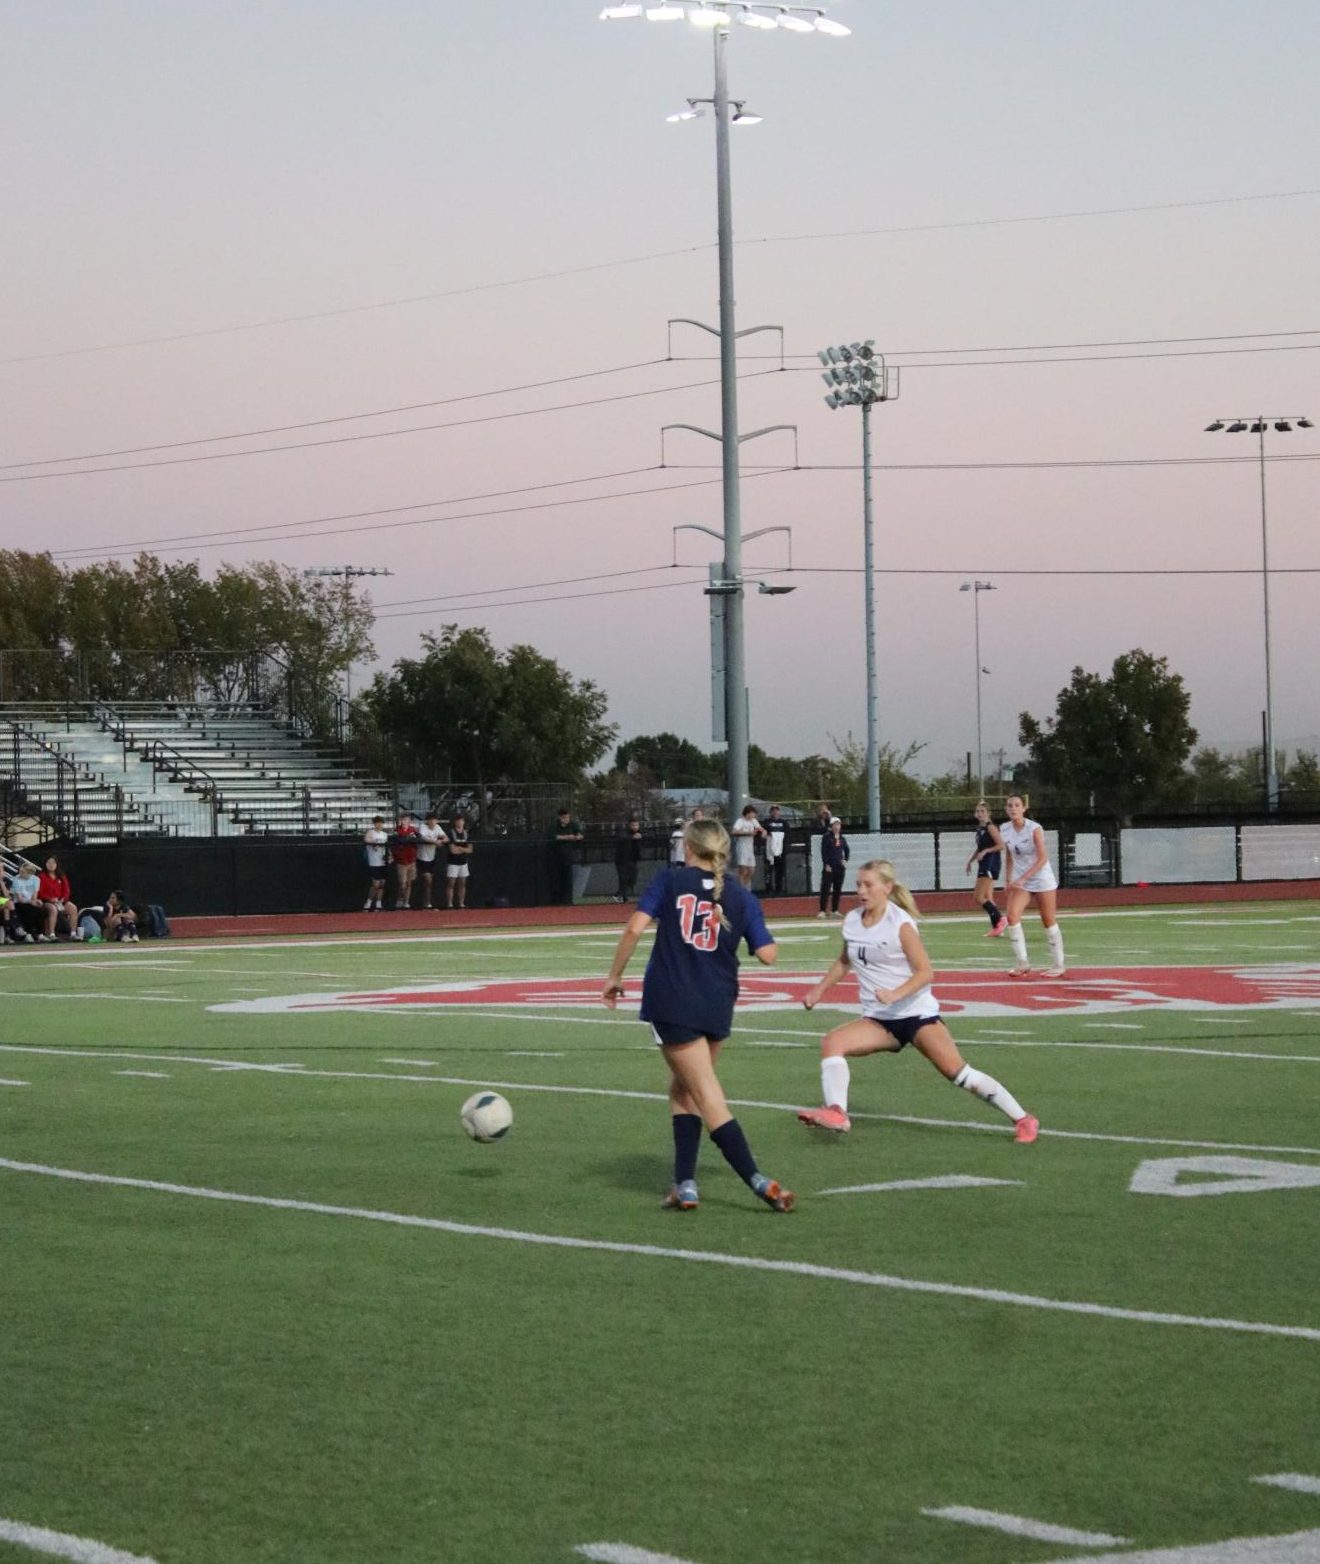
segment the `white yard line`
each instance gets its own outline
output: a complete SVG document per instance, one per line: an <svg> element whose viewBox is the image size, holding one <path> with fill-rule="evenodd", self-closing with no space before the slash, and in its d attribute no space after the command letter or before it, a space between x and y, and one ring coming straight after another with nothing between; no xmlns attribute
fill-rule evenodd
<svg viewBox="0 0 1320 1564"><path fill-rule="evenodd" d="M0 1541L10 1542L30 1551L73 1561L77 1564L157 1564L147 1556L130 1554L97 1541L29 1525L0 1517Z"/></svg>
<svg viewBox="0 0 1320 1564"><path fill-rule="evenodd" d="M819 1191L820 1195L831 1195L931 1189L961 1189L979 1187L1008 1186L1022 1186L1025 1181L955 1174L949 1174L930 1177L832 1188Z"/></svg>
<svg viewBox="0 0 1320 1564"><path fill-rule="evenodd" d="M30 1082L16 1079L0 1078L0 1087L25 1087L30 1085Z"/></svg>
<svg viewBox="0 0 1320 1564"><path fill-rule="evenodd" d="M658 1553L624 1543L612 1542L603 1542L578 1545L574 1550L578 1555L597 1564L690 1564L690 1562L672 1555Z"/></svg>
<svg viewBox="0 0 1320 1564"><path fill-rule="evenodd" d="M138 1070L120 1070L112 1072L118 1076L144 1078L153 1079L170 1079L169 1074L165 1072Z"/></svg>
<svg viewBox="0 0 1320 1564"><path fill-rule="evenodd" d="M1101 1532L1089 1532L1008 1514L964 1506L949 1506L940 1508L923 1508L920 1513L927 1516L994 1530L1015 1536L1045 1542L1084 1547L1121 1547L1130 1543L1130 1539Z"/></svg>
<svg viewBox="0 0 1320 1564"><path fill-rule="evenodd" d="M72 992L68 990L50 991L0 990L0 995L13 998L80 1001L85 1000L106 1000L133 1003L139 1002L156 1003L196 1003L186 998L153 998L140 994L120 994L104 992Z"/></svg>
<svg viewBox="0 0 1320 1564"><path fill-rule="evenodd" d="M0 1053L99 1060L125 1059L194 1064L216 1071L235 1073L249 1072L304 1079L341 1079L442 1085L655 1102L668 1101L661 1092L465 1077L419 1076L388 1072L313 1070L299 1064L258 1062L168 1053L140 1053L123 1050L54 1048L31 1045L0 1044ZM1162 1146L1230 1152L1255 1152L1320 1156L1320 1148L1111 1134L1041 1127L1041 1137L1138 1146ZM852 1119L1005 1135L1013 1133L1013 1126L1002 1123L908 1115L870 1113L852 1109ZM753 1099L729 1098L730 1105L794 1114L804 1105ZM650 1051L653 1045L638 1045Z"/></svg>
<svg viewBox="0 0 1320 1564"><path fill-rule="evenodd" d="M1320 1496L1320 1477L1295 1473L1279 1473L1257 1476L1250 1480L1255 1483L1279 1488L1290 1491Z"/></svg>
<svg viewBox="0 0 1320 1564"><path fill-rule="evenodd" d="M546 1247L709 1265L932 1296L962 1298L1014 1307L1120 1321L1294 1339L1320 1344L1320 1328L1118 1307L1089 1301L1054 1299L996 1289L927 1281L881 1273L838 1268L800 1261L612 1241L471 1224L396 1212L251 1194L30 1163L0 1157L0 1169L78 1183L138 1190L222 1203L358 1220L395 1226Z"/></svg>
<svg viewBox="0 0 1320 1564"><path fill-rule="evenodd" d="M1156 1548L1137 1552L1107 1552L1102 1554L1072 1555L1049 1561L1048 1564L1315 1564L1320 1557L1320 1529L1274 1536L1243 1536L1220 1542Z"/></svg>

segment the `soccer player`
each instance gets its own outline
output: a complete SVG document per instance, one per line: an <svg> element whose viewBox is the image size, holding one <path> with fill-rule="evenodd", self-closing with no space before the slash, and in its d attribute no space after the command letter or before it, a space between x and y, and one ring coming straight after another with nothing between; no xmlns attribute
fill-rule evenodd
<svg viewBox="0 0 1320 1564"><path fill-rule="evenodd" d="M1031 972L1021 918L1034 895L1050 954L1050 961L1043 975L1053 978L1065 977L1066 971L1062 934L1056 922L1057 877L1050 863L1041 826L1027 817L1025 800L1018 794L1012 794L1004 801L1008 818L1000 828L1007 859L1007 871L1005 876L1007 932L1015 957L1014 976L1028 976Z"/></svg>
<svg viewBox="0 0 1320 1564"><path fill-rule="evenodd" d="M666 1209L693 1210L700 1204L695 1175L703 1124L727 1162L759 1198L776 1211L791 1211L795 1195L759 1171L738 1121L731 1114L715 1069L721 1046L730 1033L738 985L738 948L743 939L760 962L773 966L778 953L755 897L725 875L731 838L719 821L691 821L684 830L685 865L664 869L649 882L620 938L601 998L612 1010L623 995L623 973L641 935L655 922L656 935L643 982L641 1019L649 1023L670 1071L669 1098L674 1149L674 1184L662 1203Z"/></svg>
<svg viewBox="0 0 1320 1564"><path fill-rule="evenodd" d="M1001 871L1003 842L998 829L991 820L988 804L982 798L975 807L975 848L966 865L966 871L970 872L974 863L977 867L973 899L988 915L991 925L985 937L994 937L1004 934L1009 922L993 899L994 888Z"/></svg>
<svg viewBox="0 0 1320 1564"><path fill-rule="evenodd" d="M873 859L859 868L856 892L861 905L848 913L842 928L843 947L824 977L804 996L803 1005L810 1012L850 970L857 979L862 1001L862 1016L830 1031L822 1040L821 1076L824 1107L798 1113L803 1123L841 1133L848 1131L849 1058L881 1052L899 1052L911 1042L948 1080L980 1097L1015 1123L1017 1143L1032 1143L1040 1125L996 1079L967 1065L942 1019L932 991L933 970L916 925L917 906L909 890L896 877L892 863Z"/></svg>

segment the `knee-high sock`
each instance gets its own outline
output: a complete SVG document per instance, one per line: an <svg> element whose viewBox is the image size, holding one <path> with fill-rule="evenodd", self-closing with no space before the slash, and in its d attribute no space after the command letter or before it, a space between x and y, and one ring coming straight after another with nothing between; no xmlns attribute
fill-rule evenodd
<svg viewBox="0 0 1320 1564"><path fill-rule="evenodd" d="M675 1114L671 1116L674 1147L674 1184L680 1184L695 1177L703 1125L699 1114Z"/></svg>
<svg viewBox="0 0 1320 1564"><path fill-rule="evenodd" d="M997 924L1001 915L1000 909L991 897L981 904L988 916L992 926Z"/></svg>
<svg viewBox="0 0 1320 1564"><path fill-rule="evenodd" d="M832 1106L847 1111L850 1079L850 1070L846 1058L839 1056L828 1056L822 1059L820 1068L822 1088L822 1096L825 1106Z"/></svg>
<svg viewBox="0 0 1320 1564"><path fill-rule="evenodd" d="M994 1078L966 1064L954 1079L953 1084L968 1090L999 1110L1014 1122L1025 1116L1025 1110L1005 1087Z"/></svg>
<svg viewBox="0 0 1320 1564"><path fill-rule="evenodd" d="M1060 968L1065 967L1063 940L1061 930L1057 924L1045 928L1045 934L1051 956L1051 965Z"/></svg>
<svg viewBox="0 0 1320 1564"><path fill-rule="evenodd" d="M1028 965L1025 933L1020 923L1009 927L1008 935L1014 954L1017 965L1024 966Z"/></svg>
<svg viewBox="0 0 1320 1564"><path fill-rule="evenodd" d="M749 1187L753 1187L759 1172L741 1127L736 1119L730 1119L710 1133L711 1138L730 1166Z"/></svg>

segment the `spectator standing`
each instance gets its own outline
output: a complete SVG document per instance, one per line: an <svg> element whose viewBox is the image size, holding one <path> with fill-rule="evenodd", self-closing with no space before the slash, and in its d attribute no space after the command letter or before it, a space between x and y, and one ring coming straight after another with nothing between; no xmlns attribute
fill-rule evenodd
<svg viewBox="0 0 1320 1564"><path fill-rule="evenodd" d="M739 883L746 889L750 889L755 872L755 854L756 838L766 834L757 817L755 806L750 803L744 806L740 818L733 823L730 834L733 840L734 863Z"/></svg>
<svg viewBox="0 0 1320 1564"><path fill-rule="evenodd" d="M43 910L44 920L43 931L37 935L38 942L54 942L61 920L65 923L73 940L82 940L82 934L78 927L77 909L72 899L70 882L60 869L58 859L53 855L46 859L44 870L39 877L39 895Z"/></svg>
<svg viewBox="0 0 1320 1564"><path fill-rule="evenodd" d="M764 828L766 835L764 847L766 890L767 894L779 896L785 894L786 878L786 826L779 805L771 805Z"/></svg>
<svg viewBox="0 0 1320 1564"><path fill-rule="evenodd" d="M469 836L466 816L459 812L452 819L446 846L446 907L462 909L465 905L470 871L470 861L474 848Z"/></svg>
<svg viewBox="0 0 1320 1564"><path fill-rule="evenodd" d="M685 825L684 818L680 815L674 819L670 837L669 863L674 866L683 866L685 862L685 847L684 843Z"/></svg>
<svg viewBox="0 0 1320 1564"><path fill-rule="evenodd" d="M368 897L364 904L364 910L382 910L384 890L389 852L388 846L389 838L385 830L385 817L377 814L363 836L364 854L369 880Z"/></svg>
<svg viewBox="0 0 1320 1564"><path fill-rule="evenodd" d="M437 850L446 845L449 839L441 826L435 813L427 813L422 825L418 827L417 870L423 897L423 910L433 910L433 882Z"/></svg>
<svg viewBox="0 0 1320 1564"><path fill-rule="evenodd" d="M416 867L419 841L418 831L409 812L400 813L395 830L389 841L396 870L396 910L410 909L412 893L417 871Z"/></svg>
<svg viewBox="0 0 1320 1564"><path fill-rule="evenodd" d="M13 907L13 929L16 942L26 942L34 939L42 932L44 921L40 895L40 880L35 866L23 860L9 882L9 893Z"/></svg>
<svg viewBox="0 0 1320 1564"><path fill-rule="evenodd" d="M624 903L634 898L642 845L642 832L639 817L633 813L622 828L615 847L615 864L618 877L617 902Z"/></svg>
<svg viewBox="0 0 1320 1564"><path fill-rule="evenodd" d="M829 830L822 840L822 872L820 894L820 909L816 917L824 919L830 911L835 917L840 916L840 903L845 872L851 849L842 829L842 822L834 816Z"/></svg>
<svg viewBox="0 0 1320 1564"><path fill-rule="evenodd" d="M573 901L573 872L577 857L577 845L583 838L581 823L574 819L567 806L560 808L552 835L554 847L554 902L560 905L571 905Z"/></svg>

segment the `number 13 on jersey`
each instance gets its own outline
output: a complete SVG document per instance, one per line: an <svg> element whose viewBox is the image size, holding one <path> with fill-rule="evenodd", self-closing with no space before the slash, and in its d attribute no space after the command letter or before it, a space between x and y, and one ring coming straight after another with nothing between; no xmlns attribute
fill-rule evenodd
<svg viewBox="0 0 1320 1564"><path fill-rule="evenodd" d="M709 951L717 947L719 935L719 911L715 904L690 893L684 893L677 897L681 934L684 941L698 950Z"/></svg>

